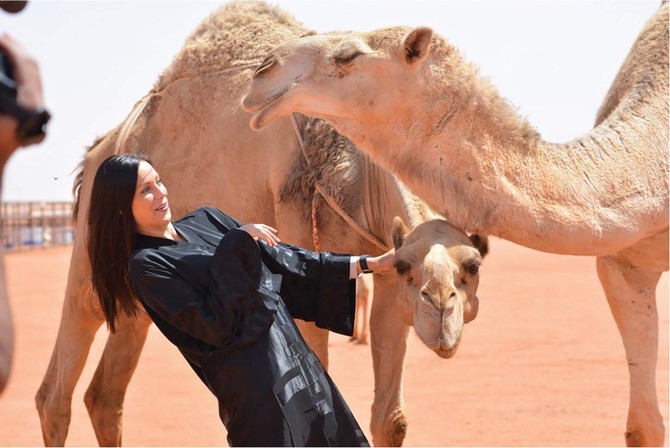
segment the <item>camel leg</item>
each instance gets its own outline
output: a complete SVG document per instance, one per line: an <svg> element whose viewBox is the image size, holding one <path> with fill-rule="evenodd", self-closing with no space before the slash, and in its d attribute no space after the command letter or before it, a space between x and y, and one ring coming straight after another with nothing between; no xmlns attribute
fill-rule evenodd
<svg viewBox="0 0 670 448"><path fill-rule="evenodd" d="M295 320L296 323L303 337L309 346L319 359L327 371L329 362L328 351L329 331L316 327L313 323L300 320Z"/></svg>
<svg viewBox="0 0 670 448"><path fill-rule="evenodd" d="M90 385L85 394L84 399L98 442L99 446L122 446L122 424L123 404L127 387L138 363L147 335L151 321L146 313L142 312L135 318L130 318L122 314L117 325L117 333L109 335L104 351Z"/></svg>
<svg viewBox="0 0 670 448"><path fill-rule="evenodd" d="M365 281L367 292L364 303L362 305L362 315L361 322L360 335L357 342L359 344L367 344L369 337L369 325L371 312L372 302L372 291L370 287L372 281L372 277L368 277Z"/></svg>
<svg viewBox="0 0 670 448"><path fill-rule="evenodd" d="M45 446L63 446L66 439L71 416L71 404L73 391L83 369L93 340L97 330L104 321L99 314L94 313L91 306L86 306L95 298L90 294L70 294L66 294L56 343L45 376L35 398L37 408L40 420ZM76 289L68 285L68 291Z"/></svg>
<svg viewBox="0 0 670 448"><path fill-rule="evenodd" d="M629 409L625 437L627 446L662 446L664 442L664 427L658 404L656 389L656 368L658 352L658 318L656 306L656 289L661 273L646 271L633 267L619 256L597 257L597 270L609 304L623 341L628 364L630 395Z"/></svg>
<svg viewBox="0 0 670 448"><path fill-rule="evenodd" d="M401 384L409 330L403 318L405 312L398 296L399 286L396 279L386 276L374 275L372 310L370 318L370 332L375 382L374 387L374 399L371 411L371 423L370 427L374 445L379 446L401 446L406 435L408 425L404 409Z"/></svg>
<svg viewBox="0 0 670 448"><path fill-rule="evenodd" d="M370 300L371 292L368 286L368 281L364 276L362 276L357 279L356 286L356 312L354 324L354 331L350 341L352 341L356 344L367 344L369 334L368 333L369 313L371 304Z"/></svg>
<svg viewBox="0 0 670 448"><path fill-rule="evenodd" d="M281 240L303 248L314 250L312 235L311 222L306 222L302 216L302 211L290 202L284 202L277 200L275 203L275 213L276 227ZM328 349L329 331L316 327L315 324L296 319L295 321L298 328L306 342L327 370L329 365Z"/></svg>

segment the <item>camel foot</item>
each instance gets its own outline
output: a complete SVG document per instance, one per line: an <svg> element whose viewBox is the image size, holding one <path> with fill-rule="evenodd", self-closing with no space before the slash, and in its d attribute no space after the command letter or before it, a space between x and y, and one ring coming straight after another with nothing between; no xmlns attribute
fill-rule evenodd
<svg viewBox="0 0 670 448"><path fill-rule="evenodd" d="M663 446L665 438L665 429L662 417L659 411L654 411L648 413L642 417L638 416L637 418L631 419L633 422L629 421L626 428L625 437L626 445L630 447L649 446Z"/></svg>
<svg viewBox="0 0 670 448"><path fill-rule="evenodd" d="M629 447L636 447L643 446L641 442L642 437L641 437L640 433L636 431L632 431L632 432L627 431L625 434L626 445Z"/></svg>
<svg viewBox="0 0 670 448"><path fill-rule="evenodd" d="M372 428L373 438L373 444L376 446L391 446L398 447L402 445L407 433L408 425L403 409L396 409L390 416L385 424L381 434L375 435L376 431Z"/></svg>
<svg viewBox="0 0 670 448"><path fill-rule="evenodd" d="M390 440L391 438L390 446L394 446L398 447L402 445L407 432L408 423L403 413L402 417L393 422L390 434Z"/></svg>
<svg viewBox="0 0 670 448"><path fill-rule="evenodd" d="M85 405L94 428L99 446L104 447L118 447L122 446L122 423L123 405L115 400L104 402L101 398L99 393L93 388L89 388L86 392L84 398Z"/></svg>
<svg viewBox="0 0 670 448"><path fill-rule="evenodd" d="M663 436L654 441L652 437L648 437L642 432L638 430L629 430L625 432L625 436L626 446L631 447L656 446L663 446Z"/></svg>
<svg viewBox="0 0 670 448"><path fill-rule="evenodd" d="M67 435L71 417L70 410L70 403L68 400L60 409L49 404L50 388L48 384L43 382L34 398L40 421L44 444L46 446L64 446Z"/></svg>

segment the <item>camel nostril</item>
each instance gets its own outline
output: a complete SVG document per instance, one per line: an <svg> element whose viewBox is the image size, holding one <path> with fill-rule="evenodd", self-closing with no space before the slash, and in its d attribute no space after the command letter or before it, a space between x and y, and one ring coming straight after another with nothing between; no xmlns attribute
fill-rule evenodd
<svg viewBox="0 0 670 448"><path fill-rule="evenodd" d="M274 66L277 61L277 58L273 55L268 55L263 62L259 65L254 74L254 79L260 76L265 72L266 72Z"/></svg>

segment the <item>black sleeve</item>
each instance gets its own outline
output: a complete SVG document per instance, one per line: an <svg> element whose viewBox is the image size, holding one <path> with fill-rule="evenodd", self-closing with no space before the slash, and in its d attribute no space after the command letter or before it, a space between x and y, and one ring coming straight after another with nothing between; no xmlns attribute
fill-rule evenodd
<svg viewBox="0 0 670 448"><path fill-rule="evenodd" d="M355 310L355 280L349 279L350 255L323 252L317 253L295 246L283 243L271 248L261 241L257 244L261 250L261 256L265 265L271 272L282 276L281 297L293 317L311 322L324 329L347 335L352 335ZM228 229L242 226L243 224L218 209L206 207L207 212L217 220L220 225Z"/></svg>
<svg viewBox="0 0 670 448"><path fill-rule="evenodd" d="M232 229L241 227L244 224L239 221L233 217L228 215L222 211L213 207L203 207L209 218L214 225L224 234L228 231Z"/></svg>
<svg viewBox="0 0 670 448"><path fill-rule="evenodd" d="M263 298L259 293L260 254L256 243L246 232L234 229L226 234L217 248L210 265L211 283L208 290L199 293L172 262L157 251L141 251L131 260L130 271L132 284L141 301L177 330L217 348L227 348L248 343L256 339L267 330L273 321L276 304L268 306L268 297Z"/></svg>
<svg viewBox="0 0 670 448"><path fill-rule="evenodd" d="M318 327L346 335L352 335L355 310L355 280L349 279L350 255L338 254L325 252L317 253L295 246L281 243L274 247L270 247L263 242L259 242L263 262L271 272L282 275L281 297L293 317L315 323Z"/></svg>

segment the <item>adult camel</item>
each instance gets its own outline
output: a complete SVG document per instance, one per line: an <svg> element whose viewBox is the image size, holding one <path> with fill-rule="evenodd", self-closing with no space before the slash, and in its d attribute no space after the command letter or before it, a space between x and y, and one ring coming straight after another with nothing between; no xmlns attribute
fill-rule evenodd
<svg viewBox="0 0 670 448"><path fill-rule="evenodd" d="M646 24L622 66L597 115L596 125L588 134L563 144L547 143L448 42L428 28L389 28L363 33L305 37L274 48L257 71L243 107L254 114L250 123L256 130L293 111L327 120L382 166L399 176L417 195L459 228L497 236L528 247L551 253L596 256L597 271L625 347L630 378L630 403L625 438L627 445L663 445L664 427L658 407L655 380L658 334L655 288L662 273L668 270L668 5L666 1Z"/></svg>
<svg viewBox="0 0 670 448"><path fill-rule="evenodd" d="M176 217L204 204L215 206L246 222L263 222L277 227L282 240L310 248L316 240L320 250L378 254L392 244L393 219L397 215L417 229L404 238L401 224L395 225L399 260L418 279L433 280L432 296L408 281L409 273L377 275L374 284L375 299L371 315L371 343L375 376L375 392L371 426L374 442L383 445L400 445L407 429L401 387L403 363L409 326L413 326L424 343L442 357L452 356L462 336L463 324L476 317L478 272L486 240L467 236L438 218L387 172L380 169L323 121L298 117L279 121L260 134L248 127L249 116L238 106L258 64L269 50L280 43L310 32L284 12L260 2L230 3L215 12L198 27L146 97L140 101L124 123L94 143L83 160L83 167L76 180L75 238L60 326L50 364L35 399L46 446L63 445L67 436L73 390L82 372L93 337L104 320L91 285L85 242L89 198L94 175L100 162L116 151L147 153L169 186L172 210ZM116 335L110 335L97 369L84 398L100 446L122 444L122 413L125 392L140 356L150 322L145 314L136 319L121 317ZM327 366L327 333L303 326L314 349ZM339 214L324 201L326 197L345 213ZM357 232L344 221L349 220L360 227ZM312 218L318 232L313 234Z"/></svg>

